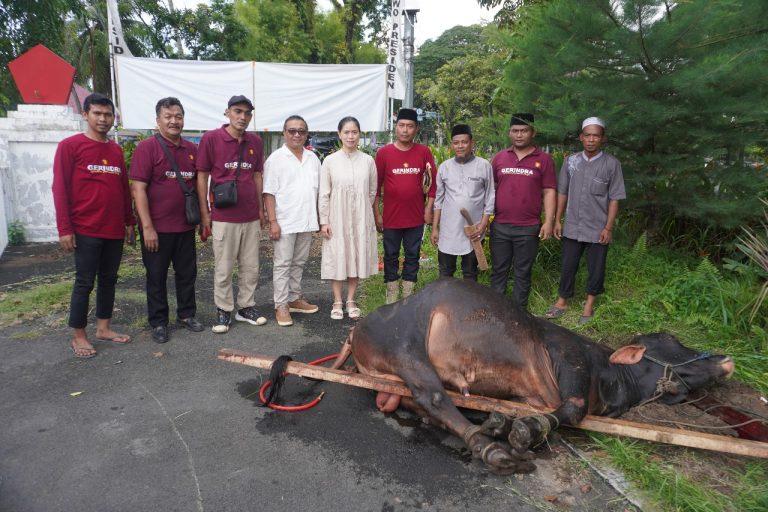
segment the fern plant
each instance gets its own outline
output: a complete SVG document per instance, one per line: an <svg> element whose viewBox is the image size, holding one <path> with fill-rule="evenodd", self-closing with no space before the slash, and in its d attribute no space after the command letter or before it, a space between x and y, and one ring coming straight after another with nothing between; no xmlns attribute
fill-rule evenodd
<svg viewBox="0 0 768 512"><path fill-rule="evenodd" d="M764 281L754 301L750 316L751 323L768 295L768 201L761 199L764 205L764 219L761 223L762 233L756 232L746 226L744 229L745 234L739 238L740 243L736 245L740 250L764 272Z"/></svg>

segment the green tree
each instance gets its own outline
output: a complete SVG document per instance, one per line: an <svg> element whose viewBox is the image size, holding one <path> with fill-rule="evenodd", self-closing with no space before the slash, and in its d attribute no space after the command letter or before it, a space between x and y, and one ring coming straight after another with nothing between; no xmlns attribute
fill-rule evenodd
<svg viewBox="0 0 768 512"><path fill-rule="evenodd" d="M10 75L7 71L10 62L37 44L43 44L55 53L61 53L65 43L65 20L79 5L77 0L42 0L23 2L16 0L0 0L0 67L3 71L0 75L0 112L6 111L20 101L20 96Z"/></svg>
<svg viewBox="0 0 768 512"><path fill-rule="evenodd" d="M478 55L486 55L491 51L487 35L483 36L483 27L477 24L469 26L455 26L445 31L434 40L427 40L420 46L418 54L414 58L414 81L434 77L438 69L455 58L473 54Z"/></svg>
<svg viewBox="0 0 768 512"><path fill-rule="evenodd" d="M503 67L509 53L503 48L501 34L494 25L483 26L474 25L468 27L456 26L441 34L436 40L424 42L415 61L415 77L422 77L415 82L415 104L427 110L440 112L440 124L432 127L448 134L452 125L463 121L473 126L476 139L484 146L500 147L504 145L506 129L498 126L496 113L504 110L504 100L509 96L504 93ZM425 123L425 130L429 131L431 123Z"/></svg>
<svg viewBox="0 0 768 512"><path fill-rule="evenodd" d="M654 235L666 219L679 223L689 218L698 223L729 229L754 219L760 210L758 195L766 192L766 175L744 165L744 147L764 142L767 138L768 58L768 3L745 0L667 2L655 0L586 0L581 2L552 0L525 8L508 42L514 58L506 69L509 99L519 109L536 111L539 131L557 144L575 140L581 119L592 114L606 118L611 151L617 153L624 166L630 204L645 213L648 228Z"/></svg>
<svg viewBox="0 0 768 512"><path fill-rule="evenodd" d="M492 116L494 112L493 105L494 93L502 76L492 59L486 56L468 55L452 59L440 68L433 79L425 79L415 84L427 107L439 111L442 118L442 128L446 134L453 125L462 122L476 125L479 120ZM480 134L476 131L476 139Z"/></svg>
<svg viewBox="0 0 768 512"><path fill-rule="evenodd" d="M180 35L187 53L185 57L195 60L236 60L240 48L245 44L247 33L245 28L237 19L234 12L234 4L227 0L212 0L210 4L199 4L195 10L187 10L181 11L180 22Z"/></svg>
<svg viewBox="0 0 768 512"><path fill-rule="evenodd" d="M512 27L520 18L525 7L541 3L547 0L476 0L481 7L490 8L494 8L501 5L501 9L497 13L494 20L497 25L501 27Z"/></svg>
<svg viewBox="0 0 768 512"><path fill-rule="evenodd" d="M373 33L375 43L383 43L381 35L388 16L390 5L390 0L331 0L334 12L338 13L344 27L344 51L339 63L351 63L356 62L355 55L357 49L366 29L370 29Z"/></svg>
<svg viewBox="0 0 768 512"><path fill-rule="evenodd" d="M238 53L239 58L249 60L256 60L264 62L308 62L311 52L308 33L304 32L299 14L294 3L280 0L236 0L234 8L236 19L242 24L246 31L245 41Z"/></svg>

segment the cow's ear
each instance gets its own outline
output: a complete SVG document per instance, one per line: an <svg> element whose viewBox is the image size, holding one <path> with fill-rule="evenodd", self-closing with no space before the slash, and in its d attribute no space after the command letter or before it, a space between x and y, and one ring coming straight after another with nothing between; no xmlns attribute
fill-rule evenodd
<svg viewBox="0 0 768 512"><path fill-rule="evenodd" d="M633 344L618 348L609 358L609 362L613 364L619 364L630 365L638 363L641 360L646 349L645 345Z"/></svg>

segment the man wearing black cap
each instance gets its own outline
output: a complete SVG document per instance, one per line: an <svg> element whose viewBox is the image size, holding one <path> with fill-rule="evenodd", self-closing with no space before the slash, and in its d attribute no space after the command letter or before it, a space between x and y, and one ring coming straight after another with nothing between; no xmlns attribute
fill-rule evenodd
<svg viewBox="0 0 768 512"><path fill-rule="evenodd" d="M259 244L261 228L263 153L262 141L258 135L246 132L253 115L253 104L247 97L239 95L231 97L224 114L230 122L217 129L206 132L200 140L197 165L198 177L197 188L201 209L201 222L203 229L209 229L212 237L215 263L214 276L214 299L217 309L217 316L212 329L214 333L228 333L232 313L235 309L231 279L236 261L238 266L238 290L236 320L262 326L267 320L256 311L254 295L258 285L259 269ZM217 186L232 184L236 185L236 199L233 204L225 205L220 199L223 194L217 194ZM214 199L208 209L209 175L214 193Z"/></svg>
<svg viewBox="0 0 768 512"><path fill-rule="evenodd" d="M455 273L458 256L461 256L462 278L476 281L478 264L471 242L483 238L491 216L494 210L495 194L492 167L488 161L473 154L474 145L470 126L463 124L453 126L451 133L451 146L455 156L440 165L436 179L436 192L431 240L438 248L439 273L441 277L452 277ZM473 233L466 235L464 228L466 221L460 212L462 208L468 211L475 224Z"/></svg>
<svg viewBox="0 0 768 512"><path fill-rule="evenodd" d="M383 232L384 258L384 280L387 286L386 303L393 303L399 298L399 255L402 245L405 255L402 275L403 283L403 297L409 296L413 291L419 267L419 259L424 223L431 223L435 191L434 181L436 168L432 154L428 147L414 142L418 129L418 118L415 109L403 108L398 113L395 129L396 141L379 149L375 159L378 177L377 193L374 203L375 220L378 229ZM378 211L383 190L384 199L383 217Z"/></svg>
<svg viewBox="0 0 768 512"><path fill-rule="evenodd" d="M552 235L556 204L556 182L553 158L532 144L535 134L533 113L517 113L512 115L509 132L511 146L495 155L492 162L496 186L495 217L491 226L490 247L492 262L491 288L505 295L509 271L513 267L513 300L520 306L527 309L531 283L532 268L537 251L539 239L546 240ZM542 198L546 218L541 222Z"/></svg>

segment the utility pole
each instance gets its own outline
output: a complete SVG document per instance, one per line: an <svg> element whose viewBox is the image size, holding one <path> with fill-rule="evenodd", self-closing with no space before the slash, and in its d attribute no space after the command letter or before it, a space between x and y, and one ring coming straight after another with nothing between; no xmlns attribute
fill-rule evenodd
<svg viewBox="0 0 768 512"><path fill-rule="evenodd" d="M405 67L406 73L406 88L402 106L406 108L413 108L414 82L414 77L413 60L415 47L414 40L414 25L416 22L416 14L421 10L417 9L407 9L404 11L405 17L405 21L403 41Z"/></svg>

